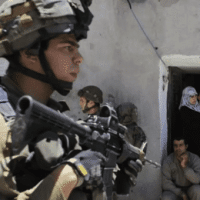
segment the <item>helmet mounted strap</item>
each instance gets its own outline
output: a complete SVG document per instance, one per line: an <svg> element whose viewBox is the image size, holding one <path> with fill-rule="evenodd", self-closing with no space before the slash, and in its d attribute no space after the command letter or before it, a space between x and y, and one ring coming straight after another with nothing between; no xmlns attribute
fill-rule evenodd
<svg viewBox="0 0 200 200"><path fill-rule="evenodd" d="M39 54L39 59L41 63L41 65L46 75L47 79L48 79L50 84L52 85L54 89L58 91L61 95L67 95L72 88L72 84L73 84L72 82L62 81L63 80L58 80L52 70L48 62L44 53L44 50L41 48L40 47Z"/></svg>
<svg viewBox="0 0 200 200"><path fill-rule="evenodd" d="M24 67L22 65L12 62L14 61L9 60L10 64L9 66L13 71L17 71L23 74L33 78L41 81L47 83L49 83L49 81L45 75L39 73Z"/></svg>
<svg viewBox="0 0 200 200"><path fill-rule="evenodd" d="M93 106L89 108L87 105L88 104L90 100L86 100L86 104L84 109L83 112L83 113L87 113L89 111L93 108L97 107L96 104Z"/></svg>
<svg viewBox="0 0 200 200"><path fill-rule="evenodd" d="M65 81L59 80L56 78L49 65L48 62L45 57L44 50L43 51L40 47L39 54L39 59L41 63L41 65L45 73L45 75L34 71L25 67L24 67L19 63L17 63L9 59L10 65L9 67L12 68L13 71L17 71L25 75L49 84L62 95L67 95L72 88L72 85L73 83Z"/></svg>

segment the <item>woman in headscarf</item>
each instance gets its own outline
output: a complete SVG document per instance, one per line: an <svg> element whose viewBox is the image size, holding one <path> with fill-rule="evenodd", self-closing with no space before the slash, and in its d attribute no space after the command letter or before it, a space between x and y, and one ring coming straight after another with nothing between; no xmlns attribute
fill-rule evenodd
<svg viewBox="0 0 200 200"><path fill-rule="evenodd" d="M197 97L197 93L195 89L193 87L189 86L183 90L182 95L181 102L179 107L181 116L183 132L184 137L187 139L189 146L188 145L188 150L200 156L200 105L198 104Z"/></svg>

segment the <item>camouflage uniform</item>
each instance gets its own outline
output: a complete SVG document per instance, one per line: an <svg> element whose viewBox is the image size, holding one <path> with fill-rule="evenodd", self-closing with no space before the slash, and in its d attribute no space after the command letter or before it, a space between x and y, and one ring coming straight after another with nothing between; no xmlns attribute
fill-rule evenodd
<svg viewBox="0 0 200 200"><path fill-rule="evenodd" d="M49 40L60 34L73 34L77 41L87 37L88 27L92 20L92 15L88 8L91 3L91 0L73 0L69 1L65 0L13 0L15 1L6 0L0 7L0 56L7 58L10 62L9 69L19 72L33 78L49 84L62 95L66 95L72 87L72 83L58 80L55 76L50 68L45 64L43 56L41 56L40 45L42 41ZM27 186L26 190L20 189L19 183L20 177L12 170L14 166L21 174L20 163L26 163L32 158L28 148L25 148L19 155L11 157L11 136L9 131L15 117L16 101L24 94L13 81L6 76L1 78L0 93L0 124L1 128L0 141L0 199L10 200L14 198L18 200L33 199L47 199L52 200L59 199L67 200L72 190L82 184L85 179L80 174L76 167L66 164L61 165L48 171L43 170L44 174L40 172L40 177L36 176L37 174L25 173L29 177L36 178L32 188L28 186L28 182L23 185L23 188ZM30 54L38 55L42 65L45 75L40 74L22 66L18 63L13 62L12 58L22 49L29 49ZM64 138L52 133L52 137L56 137L56 140L50 140L50 144L47 144L49 150L53 144L59 148L51 156L56 158L61 156L64 150L62 144ZM48 106L56 110L64 111L63 105L49 98ZM79 198L84 199L82 192L73 193L70 198L75 199ZM43 135L35 146L39 148L40 144L45 144L45 135ZM62 88L68 88L67 91ZM47 165L47 167L52 167ZM47 162L48 165L48 157Z"/></svg>

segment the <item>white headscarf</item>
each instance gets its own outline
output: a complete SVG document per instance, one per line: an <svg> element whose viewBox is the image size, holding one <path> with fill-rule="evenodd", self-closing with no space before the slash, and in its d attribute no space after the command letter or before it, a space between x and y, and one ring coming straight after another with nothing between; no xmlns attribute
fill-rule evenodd
<svg viewBox="0 0 200 200"><path fill-rule="evenodd" d="M182 93L181 103L180 104L179 108L180 110L182 106L185 106L189 108L198 112L200 112L200 104L199 106L198 102L197 100L195 104L191 104L190 102L190 98L193 96L197 95L197 93L195 89L196 88L194 88L190 86L189 86L185 88Z"/></svg>

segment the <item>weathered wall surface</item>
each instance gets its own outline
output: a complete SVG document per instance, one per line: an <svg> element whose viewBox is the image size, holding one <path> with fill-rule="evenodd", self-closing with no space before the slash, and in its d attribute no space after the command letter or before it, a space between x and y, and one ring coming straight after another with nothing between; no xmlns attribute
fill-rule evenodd
<svg viewBox="0 0 200 200"><path fill-rule="evenodd" d="M88 40L81 42L81 52L85 59L79 77L74 85L76 91L84 85L94 84L100 87L104 92L105 101L108 94L114 94L117 104L126 101L131 101L138 107L139 119L139 125L143 128L147 135L149 144L148 148L147 157L155 161L160 161L161 157L160 142L162 124L160 123L159 106L159 97L158 93L159 87L159 79L162 74L159 74L159 59L154 50L138 25L129 8L126 0L114 0L104 1L93 2L92 9L95 15L94 21L88 36ZM184 55L198 55L199 49L199 13L198 14L199 3L197 0L193 0L189 2L185 0L180 1L148 0L132 0L132 6L135 14L154 46L158 47L157 52L161 56L177 54ZM160 176L160 170L156 169L152 166L147 164L139 175L137 185L133 189L130 199L135 199L144 200L149 199L154 200L158 199L161 193ZM73 107L77 107L74 102L69 102ZM71 97L75 97L75 93L71 93Z"/></svg>
<svg viewBox="0 0 200 200"><path fill-rule="evenodd" d="M88 35L88 39L80 43L81 46L80 51L84 58L84 62L80 68L81 70L79 76L74 84L74 89L66 99L71 109L69 115L76 120L84 115L80 112L79 101L76 94L78 90L84 86L93 84L99 86L104 92L105 102L109 93L115 97L116 104L127 101L133 102L138 108L139 119L138 123L145 132L148 138L148 146L147 157L158 162L161 160L161 153L160 146L162 125L160 122L160 116L159 99L159 79L163 75L159 73L159 66L160 60L135 19L128 5L127 0L101 0L93 2L91 9L95 16ZM151 41L160 56L179 54L188 56L193 55L198 55L200 50L200 45L199 8L200 4L198 0L130 0L135 14ZM126 199L151 200L158 200L161 193L161 182L160 170L155 168L151 165L147 164L138 176L138 183L132 190L131 197ZM54 98L64 98L55 93Z"/></svg>

